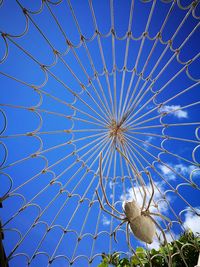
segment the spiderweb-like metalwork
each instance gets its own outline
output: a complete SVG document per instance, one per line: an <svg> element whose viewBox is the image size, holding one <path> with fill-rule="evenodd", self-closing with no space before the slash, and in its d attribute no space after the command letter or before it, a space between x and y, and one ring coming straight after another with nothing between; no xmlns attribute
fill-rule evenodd
<svg viewBox="0 0 200 267"><path fill-rule="evenodd" d="M199 1L133 1L59 1L1 1L1 65L2 96L1 105L1 201L3 205L2 224L5 251L8 259L9 266L98 266L103 252L110 254L117 251L120 255L130 257L139 245L149 249L163 243L163 235L158 227L152 246L140 242L131 234L131 250L127 243L124 226L116 232L117 244L112 234L119 221L101 210L95 191L99 188L99 156L102 151L103 158L103 181L106 193L113 206L122 212L122 202L128 199L135 199L140 205L144 197L141 180L147 194L147 201L152 195L149 176L151 175L155 192L150 209L169 218L170 222L160 217L155 218L168 241L176 240L178 235L187 228L187 219L199 221L199 212L197 200L199 196L199 154L200 143L199 130L200 124L199 115L200 111L199 74ZM123 156L115 148L122 150L141 178L140 180ZM174 255L169 253L166 257L166 263L171 264ZM187 245L177 250L184 262L184 249ZM104 197L100 195L105 206L108 210Z"/></svg>

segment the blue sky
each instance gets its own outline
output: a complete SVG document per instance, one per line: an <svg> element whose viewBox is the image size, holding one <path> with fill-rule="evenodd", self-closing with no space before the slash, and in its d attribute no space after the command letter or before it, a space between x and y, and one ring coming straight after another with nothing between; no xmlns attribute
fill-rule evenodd
<svg viewBox="0 0 200 267"><path fill-rule="evenodd" d="M96 266L100 261L102 252L122 251L122 255L129 253L125 237L125 226L117 232L118 243L108 236L120 222L100 209L95 190L99 183L99 153L103 152L103 173L107 196L117 209L122 211L122 201L135 199L141 206L143 197L141 185L127 162L111 145L111 125L113 121L121 122L123 115L126 119L122 126L122 136L126 154L133 165L140 173L146 185L147 199L152 195L148 177L145 173L145 169L149 171L154 182L155 194L150 211L154 211L157 203L159 211L173 222L170 232L165 232L169 241L176 238L185 228L189 227L199 232L199 217L187 209L189 205L198 211L199 203L199 123L200 102L199 83L199 6L193 8L183 1L166 3L158 1L144 3L139 1L91 1L73 1L47 1L42 4L38 1L4 1L0 8L1 33L5 33L0 40L1 76L1 108L0 119L3 129L7 125L1 136L1 157L2 161L7 157L2 167L0 193L4 196L9 189L9 194L3 203L1 214L5 235L4 245L7 255L14 256L10 261L10 266L26 266L30 260L30 266L66 266L66 262L74 261L74 266L88 266L88 259L94 258L90 266ZM131 235L131 243L134 248L146 245ZM159 216L157 220L164 229L165 224ZM159 247L156 237L151 247ZM183 220L183 228L177 223L178 218ZM169 204L162 199L165 195ZM160 30L160 38L155 38ZM81 35L85 38L83 43L80 38ZM174 190L178 187L179 196ZM53 261L48 265L48 258ZM120 141L117 145L122 149ZM197 188L192 187L193 182ZM102 193L99 187L100 197Z"/></svg>

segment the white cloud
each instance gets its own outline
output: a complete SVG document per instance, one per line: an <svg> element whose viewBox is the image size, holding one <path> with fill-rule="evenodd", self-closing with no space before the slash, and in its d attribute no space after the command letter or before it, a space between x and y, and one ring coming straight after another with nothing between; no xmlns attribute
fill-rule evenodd
<svg viewBox="0 0 200 267"><path fill-rule="evenodd" d="M170 114L180 119L183 118L188 118L188 112L184 110L179 109L182 107L179 105L164 105L160 108L160 112L171 112L168 114Z"/></svg>
<svg viewBox="0 0 200 267"><path fill-rule="evenodd" d="M183 225L186 229L190 229L194 232L192 233L198 233L196 232L200 233L200 216L197 215L190 211L187 211L185 214L185 219ZM197 209L200 214L200 210L198 207Z"/></svg>
<svg viewBox="0 0 200 267"><path fill-rule="evenodd" d="M176 164L175 166L175 170L178 172L180 172L184 175L190 175L191 172L196 168L198 168L193 165L186 166L182 164Z"/></svg>
<svg viewBox="0 0 200 267"><path fill-rule="evenodd" d="M192 233L200 233L200 216L199 216L195 214L191 211L187 211L185 214L185 218L183 224L183 225L186 229L190 229L194 232ZM161 241L161 242L159 242L158 238L156 236L154 239L153 243L149 245L148 246L149 249L153 249L151 248L158 249L160 246L160 244L161 243L163 243L163 235L161 234L159 229L157 229L157 231L159 234ZM171 231L171 233L165 233L165 234L167 241L167 242L171 242L174 240L178 239L178 236L176 235ZM200 207L197 207L196 209L200 214Z"/></svg>
<svg viewBox="0 0 200 267"><path fill-rule="evenodd" d="M113 194L110 194L109 198L110 196L110 199L113 199Z"/></svg>
<svg viewBox="0 0 200 267"><path fill-rule="evenodd" d="M118 184L118 182L114 181L116 182L110 181L109 184L109 188L112 189L114 188L112 187Z"/></svg>
<svg viewBox="0 0 200 267"><path fill-rule="evenodd" d="M120 197L120 200L124 202L127 201L132 201L134 198L140 207L142 207L143 201L143 190L141 186L135 186L134 188L134 192L132 188L128 188L127 191L126 195L122 194ZM163 185L160 183L156 183L156 184L159 189L159 190L155 187L154 188L154 195L153 199L155 203L159 200L162 199L162 193L164 192ZM159 211L163 213L166 212L167 212L168 208L167 203L164 201L160 201L158 204ZM147 195L146 204L147 205L149 200L151 196L152 191L151 186L149 183L145 188L146 188ZM157 207L156 209L152 200L151 204L150 211L158 213ZM136 195L137 199L135 199L135 195ZM160 190L160 192L158 191ZM135 192L135 194L133 193Z"/></svg>
<svg viewBox="0 0 200 267"><path fill-rule="evenodd" d="M189 179L189 176L193 170L197 168L193 165L186 166L186 165L179 163L181 164L176 164L166 163L167 165L176 171L176 172L181 174L185 176ZM164 165L159 164L158 167L161 171L164 176L169 180L174 180L176 179L176 175L171 169ZM194 172L194 176L198 174L197 172Z"/></svg>
<svg viewBox="0 0 200 267"><path fill-rule="evenodd" d="M146 108L148 110L152 109L156 106L152 105L147 105Z"/></svg>
<svg viewBox="0 0 200 267"><path fill-rule="evenodd" d="M114 184L111 180L109 183L109 187L111 190Z"/></svg>
<svg viewBox="0 0 200 267"><path fill-rule="evenodd" d="M164 176L166 177L170 180L174 180L176 177L176 176L167 166L163 165L160 165L158 166L162 173L162 174L166 175Z"/></svg>
<svg viewBox="0 0 200 267"><path fill-rule="evenodd" d="M107 225L105 226L110 225L110 219L108 219L104 214L102 220L103 225Z"/></svg>
<svg viewBox="0 0 200 267"><path fill-rule="evenodd" d="M144 141L148 143L152 143L151 142L154 138L155 137L149 136L144 140ZM145 149L149 149L150 147L148 144L144 143L143 142L143 146Z"/></svg>
<svg viewBox="0 0 200 267"><path fill-rule="evenodd" d="M160 247L164 240L162 233L160 234L160 233L158 229L158 234L159 232L160 236L160 243L157 237L155 237L152 243L153 244L148 245L149 250L150 249L154 249L153 248L157 250ZM165 233L165 236L168 243L173 241L177 239L177 236L172 232L170 233Z"/></svg>

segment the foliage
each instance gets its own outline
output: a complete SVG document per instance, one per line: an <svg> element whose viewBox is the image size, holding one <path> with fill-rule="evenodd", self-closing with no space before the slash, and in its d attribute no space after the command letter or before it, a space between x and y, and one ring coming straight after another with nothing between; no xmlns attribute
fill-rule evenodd
<svg viewBox="0 0 200 267"><path fill-rule="evenodd" d="M149 266L158 267L162 266L167 267L168 265L165 259L169 253L173 255L172 260L172 267L181 267L185 266L184 259L188 266L189 267L194 267L197 263L200 250L200 234L194 235L191 231L187 231L180 236L178 240L169 243L165 245L163 244L157 251L156 249L146 250L140 246L136 250L136 255L132 256L130 259L126 258L120 258L119 253L115 252L110 255L103 253L102 256L102 260L98 267L107 267L111 266L120 267L134 267L138 266L151 267ZM151 260L151 265L149 264ZM181 255L182 252L182 257Z"/></svg>

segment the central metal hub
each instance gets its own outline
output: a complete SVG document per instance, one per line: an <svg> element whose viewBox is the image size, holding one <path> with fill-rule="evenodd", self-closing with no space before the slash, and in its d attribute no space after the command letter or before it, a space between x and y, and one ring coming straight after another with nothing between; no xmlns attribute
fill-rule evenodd
<svg viewBox="0 0 200 267"><path fill-rule="evenodd" d="M116 145L117 144L119 145L120 144L122 145L125 141L124 133L126 130L127 129L123 127L121 123L118 123L114 120L112 120L110 125L109 128L109 137L113 139L113 143Z"/></svg>

